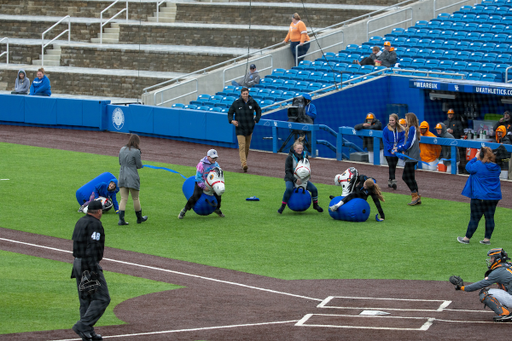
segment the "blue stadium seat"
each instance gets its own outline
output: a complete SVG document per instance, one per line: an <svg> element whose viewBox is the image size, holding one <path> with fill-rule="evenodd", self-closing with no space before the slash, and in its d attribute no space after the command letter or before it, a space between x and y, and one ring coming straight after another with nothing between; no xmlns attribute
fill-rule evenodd
<svg viewBox="0 0 512 341"><path fill-rule="evenodd" d="M411 63L411 67L415 68L419 68L423 66L425 64L426 60L422 58L415 58L417 59L413 59Z"/></svg>
<svg viewBox="0 0 512 341"><path fill-rule="evenodd" d="M436 49L431 51L428 57L431 59L437 59L439 60L446 59L448 58L443 58L443 56L447 51L443 49ZM455 52L452 54L455 55Z"/></svg>
<svg viewBox="0 0 512 341"><path fill-rule="evenodd" d="M214 95L210 97L209 101L212 102L221 102L224 96L220 95Z"/></svg>
<svg viewBox="0 0 512 341"><path fill-rule="evenodd" d="M296 69L289 69L285 71L284 75L279 77L280 79L287 80L293 77L297 74L298 70Z"/></svg>
<svg viewBox="0 0 512 341"><path fill-rule="evenodd" d="M469 32L467 31L456 31L458 32L454 32L450 39L459 40L459 41L462 40L467 37L467 36Z"/></svg>
<svg viewBox="0 0 512 341"><path fill-rule="evenodd" d="M322 79L325 72L317 71L311 73L309 78L307 80L310 82L316 82Z"/></svg>
<svg viewBox="0 0 512 341"><path fill-rule="evenodd" d="M297 93L297 91L293 90L289 90L291 91L284 91L281 96L281 97L288 98L293 98L298 96Z"/></svg>
<svg viewBox="0 0 512 341"><path fill-rule="evenodd" d="M346 72L351 73L356 73L360 71L361 66L357 64L351 64L346 68Z"/></svg>
<svg viewBox="0 0 512 341"><path fill-rule="evenodd" d="M502 22L502 17L503 16L494 14L494 15L489 16L488 20L487 18L487 23L492 24L504 24L506 23Z"/></svg>
<svg viewBox="0 0 512 341"><path fill-rule="evenodd" d="M314 82L316 83L310 83L308 86L307 91L309 92L313 92L321 89L323 84L322 83L318 83Z"/></svg>
<svg viewBox="0 0 512 341"><path fill-rule="evenodd" d="M498 54L494 52L489 52L491 53L484 53L482 60L489 62L494 62L496 59L498 55Z"/></svg>
<svg viewBox="0 0 512 341"><path fill-rule="evenodd" d="M368 65L363 65L365 66L361 66L360 71L362 73L370 73L374 71L374 66Z"/></svg>
<svg viewBox="0 0 512 341"><path fill-rule="evenodd" d="M470 13L470 12L461 13L457 12L453 12L448 18L447 21L453 21L451 22L457 21L461 21L461 20L465 14Z"/></svg>
<svg viewBox="0 0 512 341"><path fill-rule="evenodd" d="M413 59L414 58L407 57L403 57L405 58L400 58L399 57L398 62L402 68L411 66Z"/></svg>
<svg viewBox="0 0 512 341"><path fill-rule="evenodd" d="M438 68L442 70L451 69L454 63L454 61L452 60L441 60L438 66Z"/></svg>
<svg viewBox="0 0 512 341"><path fill-rule="evenodd" d="M364 56L357 53L352 53L354 54L349 54L347 57L347 58L350 62L348 63L352 63L353 60L356 60L361 61L364 57Z"/></svg>
<svg viewBox="0 0 512 341"><path fill-rule="evenodd" d="M506 25L502 24L493 24L495 25L491 25L491 30L489 31L496 33L505 33L509 30L506 30Z"/></svg>
<svg viewBox="0 0 512 341"><path fill-rule="evenodd" d="M278 87L278 89L283 90L292 90L295 86L297 82L297 80L287 80L281 85L283 86Z"/></svg>
<svg viewBox="0 0 512 341"><path fill-rule="evenodd" d="M308 87L310 83L311 82L305 81L300 81L296 83L296 87L295 91L297 92L301 92L305 91Z"/></svg>
<svg viewBox="0 0 512 341"><path fill-rule="evenodd" d="M441 28L441 25L443 21L439 19L432 19L432 20L428 22L427 27L430 30L437 29Z"/></svg>
<svg viewBox="0 0 512 341"><path fill-rule="evenodd" d="M449 20L449 18L451 14L449 13L441 13L437 15L437 19L445 21L443 20Z"/></svg>
<svg viewBox="0 0 512 341"><path fill-rule="evenodd" d="M408 38L401 36L400 36L396 38L391 42L391 45L396 47L405 46L405 43Z"/></svg>
<svg viewBox="0 0 512 341"><path fill-rule="evenodd" d="M480 80L482 76L482 73L478 72L473 72L469 73L467 77L466 78L466 79L471 80Z"/></svg>
<svg viewBox="0 0 512 341"><path fill-rule="evenodd" d="M474 62L478 61L483 60L483 57L484 53L482 52L472 52L469 56L467 60L470 61Z"/></svg>
<svg viewBox="0 0 512 341"><path fill-rule="evenodd" d="M480 37L482 33L478 32L470 32L465 36L467 37L462 38L463 41L467 41L471 43L472 42L476 40Z"/></svg>
<svg viewBox="0 0 512 341"><path fill-rule="evenodd" d="M322 57L320 59L324 61L332 60L332 59L336 58L336 54L333 52L328 52L324 53Z"/></svg>
<svg viewBox="0 0 512 341"><path fill-rule="evenodd" d="M184 104L180 103L174 103L171 108L184 108L185 106Z"/></svg>
<svg viewBox="0 0 512 341"><path fill-rule="evenodd" d="M456 52L466 50L470 49L469 48L469 46L470 42L468 41L458 41L453 49Z"/></svg>
<svg viewBox="0 0 512 341"><path fill-rule="evenodd" d="M270 89L276 89L284 84L285 80L283 79L274 79L272 83L266 86L268 87L265 88Z"/></svg>
<svg viewBox="0 0 512 341"><path fill-rule="evenodd" d="M422 48L420 49L419 49L417 54L417 58L425 58L431 54L432 50L433 49L427 48Z"/></svg>
<svg viewBox="0 0 512 341"><path fill-rule="evenodd" d="M408 38L403 44L402 46L415 47L417 46L419 39L417 38Z"/></svg>
<svg viewBox="0 0 512 341"><path fill-rule="evenodd" d="M481 71L484 72L491 72L495 70L496 66L496 64L494 63L483 63L480 68Z"/></svg>
<svg viewBox="0 0 512 341"><path fill-rule="evenodd" d="M492 74L484 74L481 79L483 81L491 82L495 82L496 80L496 75Z"/></svg>
<svg viewBox="0 0 512 341"><path fill-rule="evenodd" d="M460 70L458 71L466 70L467 68L468 63L465 61L455 61L451 69L454 70Z"/></svg>
<svg viewBox="0 0 512 341"><path fill-rule="evenodd" d="M448 21L444 21L440 24L439 29L446 30L452 30L451 27L452 27L454 22L452 21L446 20Z"/></svg>
<svg viewBox="0 0 512 341"><path fill-rule="evenodd" d="M419 28L424 28L428 25L428 21L424 20L419 20L418 22L417 20L414 26L414 27Z"/></svg>
<svg viewBox="0 0 512 341"><path fill-rule="evenodd" d="M482 42L471 42L469 46L469 49L472 51L476 51L481 50L481 48L483 44Z"/></svg>
<svg viewBox="0 0 512 341"><path fill-rule="evenodd" d="M357 50L357 52L361 53L363 55L368 55L372 53L372 46L366 45L361 45ZM382 44L378 45L381 46ZM374 46L376 46L375 44Z"/></svg>
<svg viewBox="0 0 512 341"><path fill-rule="evenodd" d="M483 33L486 32L491 32L492 28L493 27L489 24L479 24L476 29L475 32Z"/></svg>
<svg viewBox="0 0 512 341"><path fill-rule="evenodd" d="M223 91L215 93L218 95L226 96L228 94L233 91L234 91L235 87L236 86L229 85L224 87ZM261 79L260 83L263 82L264 78L262 79ZM257 85L259 85L258 83Z"/></svg>
<svg viewBox="0 0 512 341"><path fill-rule="evenodd" d="M480 70L482 63L478 62L476 62L470 61L472 62L468 62L466 69L468 71L472 72Z"/></svg>
<svg viewBox="0 0 512 341"><path fill-rule="evenodd" d="M432 39L424 38L423 39L419 39L415 46L419 47L420 48L425 48L429 47L430 43L431 43Z"/></svg>
<svg viewBox="0 0 512 341"><path fill-rule="evenodd" d="M223 103L227 103L231 104L238 98L235 96L227 96L223 97L222 101Z"/></svg>
<svg viewBox="0 0 512 341"><path fill-rule="evenodd" d="M284 91L279 89L277 90L273 90L268 94L265 97L264 95L264 100L269 100L275 101L276 98L281 97Z"/></svg>
<svg viewBox="0 0 512 341"><path fill-rule="evenodd" d="M507 42L509 35L504 33L498 33L494 35L491 41L498 44Z"/></svg>
<svg viewBox="0 0 512 341"><path fill-rule="evenodd" d="M507 43L500 43L495 46L494 51L498 53L506 53L510 52L510 45Z"/></svg>
<svg viewBox="0 0 512 341"><path fill-rule="evenodd" d="M221 113L228 113L229 109L230 108L221 108Z"/></svg>
<svg viewBox="0 0 512 341"><path fill-rule="evenodd" d="M209 111L210 107L211 106L202 105L204 106L199 106L194 109L196 110L205 111Z"/></svg>
<svg viewBox="0 0 512 341"><path fill-rule="evenodd" d="M468 13L463 15L461 19L461 21L465 22L466 23L470 23L475 22L476 14L469 12Z"/></svg>
<svg viewBox="0 0 512 341"><path fill-rule="evenodd" d="M347 63L337 63L336 65L335 63L334 70L338 72L342 72L346 71L346 68L351 64Z"/></svg>
<svg viewBox="0 0 512 341"><path fill-rule="evenodd" d="M481 48L483 52L484 51L494 51L497 44L495 43L484 43Z"/></svg>
<svg viewBox="0 0 512 341"><path fill-rule="evenodd" d="M447 40L443 43L442 48L446 50L454 49L456 45L457 41L451 40Z"/></svg>
<svg viewBox="0 0 512 341"><path fill-rule="evenodd" d="M472 11L473 9L473 7L468 5L465 5L460 7L459 11L455 12L454 14L458 12L461 12L461 16L464 12Z"/></svg>
<svg viewBox="0 0 512 341"><path fill-rule="evenodd" d="M430 48L434 49L438 49L443 47L445 40L441 38L437 38L437 39L432 40L429 46Z"/></svg>
<svg viewBox="0 0 512 341"><path fill-rule="evenodd" d="M428 32L427 36L432 39L436 39L441 38L441 36L442 30L438 29L433 29Z"/></svg>
<svg viewBox="0 0 512 341"><path fill-rule="evenodd" d="M265 89L261 89L255 93L257 94L264 97L265 96L269 94L272 90L273 89L267 88L263 88Z"/></svg>
<svg viewBox="0 0 512 341"><path fill-rule="evenodd" d="M493 33L482 33L479 38L473 41L489 42L493 41L495 34Z"/></svg>
<svg viewBox="0 0 512 341"><path fill-rule="evenodd" d="M291 68L293 69L297 69L298 71L303 70L309 65L312 63L311 61L307 60L301 60L298 65Z"/></svg>
<svg viewBox="0 0 512 341"><path fill-rule="evenodd" d="M414 58L418 53L419 49L417 48L406 48L404 52L399 55L402 57L409 57Z"/></svg>
<svg viewBox="0 0 512 341"><path fill-rule="evenodd" d="M185 105L184 109L196 109L197 107L197 105L191 104L187 105Z"/></svg>
<svg viewBox="0 0 512 341"><path fill-rule="evenodd" d="M511 60L512 56L512 54L506 53L498 53L498 54L495 59L497 64L502 63L502 64L505 63L505 64L507 63Z"/></svg>
<svg viewBox="0 0 512 341"><path fill-rule="evenodd" d="M429 31L433 29L434 28L420 28L410 35L409 38L419 38L419 39L423 38L427 36Z"/></svg>
<svg viewBox="0 0 512 341"><path fill-rule="evenodd" d="M374 46L382 46L384 42L384 38L380 36L373 36L366 42L362 44L365 46L369 46L370 48Z"/></svg>
<svg viewBox="0 0 512 341"><path fill-rule="evenodd" d="M439 60L435 59L427 59L424 65L425 68L432 69L437 68L440 62Z"/></svg>
<svg viewBox="0 0 512 341"><path fill-rule="evenodd" d="M469 57L471 52L467 51L458 51L454 57L453 56L452 60L457 61L467 61Z"/></svg>
<svg viewBox="0 0 512 341"><path fill-rule="evenodd" d="M223 108L218 106L214 107L210 107L209 111L216 112L221 112Z"/></svg>

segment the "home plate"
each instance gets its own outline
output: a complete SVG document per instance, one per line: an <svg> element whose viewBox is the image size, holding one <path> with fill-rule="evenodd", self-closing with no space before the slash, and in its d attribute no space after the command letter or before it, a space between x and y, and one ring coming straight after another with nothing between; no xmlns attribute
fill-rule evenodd
<svg viewBox="0 0 512 341"><path fill-rule="evenodd" d="M389 315L390 313L382 311L374 310L364 310L358 315L374 316L378 316Z"/></svg>

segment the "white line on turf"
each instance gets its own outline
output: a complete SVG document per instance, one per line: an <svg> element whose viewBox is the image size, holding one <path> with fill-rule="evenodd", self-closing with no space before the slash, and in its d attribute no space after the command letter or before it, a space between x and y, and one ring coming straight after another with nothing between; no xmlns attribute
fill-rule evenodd
<svg viewBox="0 0 512 341"><path fill-rule="evenodd" d="M237 328L242 327L246 327L261 326L277 324L286 324L297 323L299 320L291 320L287 321L280 321L268 322L245 324L231 325L221 326L205 327L174 330L160 331L129 334L107 336L103 336L103 339L133 337L154 335L165 334L177 333L184 332L199 331L220 329ZM74 339L65 339L53 340L56 341L70 341L81 340L74 337Z"/></svg>
<svg viewBox="0 0 512 341"><path fill-rule="evenodd" d="M323 301L323 299L314 298L301 295L294 294L263 288L253 286L229 281L221 280L213 278L196 275L172 270L156 267L150 266L129 262L112 259L108 258L103 258L103 261L109 261L122 264L138 267L159 271L177 274L180 275L197 278L210 281L226 284L267 292L310 300ZM61 252L68 253L73 253L70 251L29 243L8 239L0 238L0 240L35 247Z"/></svg>

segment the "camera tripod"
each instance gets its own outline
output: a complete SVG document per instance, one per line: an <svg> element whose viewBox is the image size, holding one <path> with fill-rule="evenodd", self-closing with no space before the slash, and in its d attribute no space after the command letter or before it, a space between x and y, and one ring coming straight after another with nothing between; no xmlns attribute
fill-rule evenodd
<svg viewBox="0 0 512 341"><path fill-rule="evenodd" d="M283 150L292 138L293 137L295 142L300 136L304 136L305 137L303 141L304 143L304 148L311 156L312 152L310 139L311 141L311 132L306 132L299 130L292 130L278 151L278 153L283 151Z"/></svg>

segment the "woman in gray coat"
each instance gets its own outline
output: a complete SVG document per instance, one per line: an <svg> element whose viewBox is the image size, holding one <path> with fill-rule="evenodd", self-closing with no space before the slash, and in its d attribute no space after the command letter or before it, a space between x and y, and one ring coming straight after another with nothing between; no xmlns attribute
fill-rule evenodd
<svg viewBox="0 0 512 341"><path fill-rule="evenodd" d="M132 133L127 144L120 149L119 156L120 172L118 182L120 188L121 200L119 207L119 220L118 225L129 225L124 219L126 206L129 194L131 194L137 219L137 223L145 222L148 218L147 216L142 216L141 206L139 200L140 180L137 169L139 169L143 167L141 160L140 139L138 135Z"/></svg>

